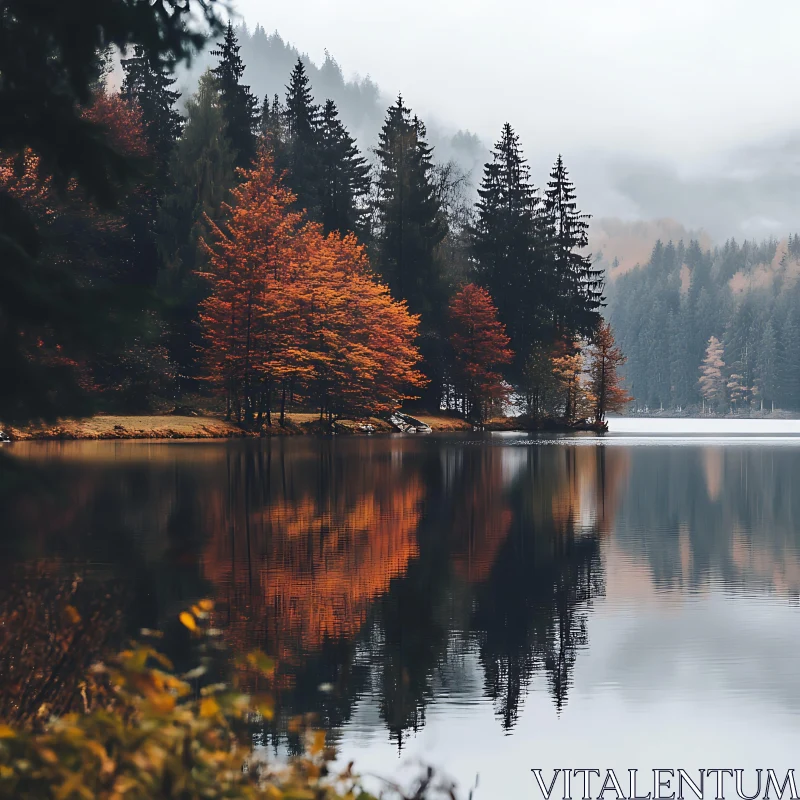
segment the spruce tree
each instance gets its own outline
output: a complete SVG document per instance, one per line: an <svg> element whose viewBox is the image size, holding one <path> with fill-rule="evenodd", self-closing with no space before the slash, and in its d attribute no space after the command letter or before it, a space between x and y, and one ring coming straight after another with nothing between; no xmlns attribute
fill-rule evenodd
<svg viewBox="0 0 800 800"><path fill-rule="evenodd" d="M259 126L259 117L257 100L251 92L249 86L241 83L245 67L239 54L240 49L233 25L229 23L222 42L218 42L218 49L211 51L211 55L219 57L219 65L212 70L217 79L221 100L226 135L235 153L237 167L249 168L256 153L257 145L256 132Z"/></svg>
<svg viewBox="0 0 800 800"><path fill-rule="evenodd" d="M312 219L319 219L321 210L321 173L322 169L320 147L320 108L314 103L309 80L302 60L298 58L286 89L286 100L284 116L286 125L288 183L297 196L298 205L306 210Z"/></svg>
<svg viewBox="0 0 800 800"><path fill-rule="evenodd" d="M325 232L338 231L342 234L361 231L363 227L362 221L365 211L363 201L368 193L370 185L369 166L339 118L337 107L332 100L327 100L322 113L319 129L319 137L321 161L321 176L320 195L321 219Z"/></svg>
<svg viewBox="0 0 800 800"><path fill-rule="evenodd" d="M122 93L128 100L136 103L140 109L146 139L151 150L156 167L156 175L162 186L166 176L168 162L183 126L183 117L175 110L175 105L180 97L180 93L172 89L177 80L161 66L155 68L142 46L136 46L131 56L120 61L125 75L122 85Z"/></svg>
<svg viewBox="0 0 800 800"><path fill-rule="evenodd" d="M289 163L288 158L288 138L286 114L286 108L281 102L279 96L275 94L270 104L269 96L265 96L261 112L261 136L265 145L272 154L276 174L281 175L288 170Z"/></svg>
<svg viewBox="0 0 800 800"><path fill-rule="evenodd" d="M377 198L375 212L374 245L376 266L395 298L406 300L412 313L421 315L419 347L423 358L422 370L430 382L419 401L425 407L438 409L444 392L447 344L443 333L447 294L438 249L447 232L444 218L435 187L431 148L427 143L425 126L404 104L399 95L397 101L388 110L375 152L378 158Z"/></svg>
<svg viewBox="0 0 800 800"><path fill-rule="evenodd" d="M590 256L578 252L588 246L588 216L577 209L575 188L559 155L551 173L544 195L543 212L548 233L548 259L552 264L556 285L556 325L571 333L590 335L595 329L600 320L599 310L603 302L603 272L593 266Z"/></svg>
<svg viewBox="0 0 800 800"><path fill-rule="evenodd" d="M159 246L165 266L160 277L159 286L169 330L169 351L183 379L178 388L186 388L193 378L196 346L199 342L199 330L195 324L198 304L207 289L196 273L203 268L205 261L198 247L199 238L206 230L204 218L219 219L221 206L235 182L235 159L233 149L226 135L222 104L215 77L209 70L200 78L197 92L187 103L188 117L183 135L177 144L170 163L173 186L163 200L159 220Z"/></svg>
<svg viewBox="0 0 800 800"><path fill-rule="evenodd" d="M516 357L514 368L515 379L519 380L535 344L545 339L551 313L549 299L540 269L540 246L542 239L537 212L539 200L531 183L528 164L520 152L519 137L507 122L492 152L492 160L485 165L483 178L478 192L477 215L472 238L478 279L488 290L497 306L500 320L506 325Z"/></svg>
<svg viewBox="0 0 800 800"><path fill-rule="evenodd" d="M417 117L413 117L399 95L397 101L388 110L376 151L379 161L377 212L379 229L377 237L377 267L396 298L406 300L412 312L422 314L424 324L433 325L441 321L437 316L442 310L443 290L440 265L435 252L446 232L433 182L432 148L425 141L425 126Z"/></svg>

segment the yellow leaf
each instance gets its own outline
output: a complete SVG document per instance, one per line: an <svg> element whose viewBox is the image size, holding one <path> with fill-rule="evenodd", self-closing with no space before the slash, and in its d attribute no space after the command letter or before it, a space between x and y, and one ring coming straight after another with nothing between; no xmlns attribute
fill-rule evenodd
<svg viewBox="0 0 800 800"><path fill-rule="evenodd" d="M176 704L176 700L174 696L166 693L155 693L148 697L150 703L153 709L158 713L167 713L173 710Z"/></svg>
<svg viewBox="0 0 800 800"><path fill-rule="evenodd" d="M180 622L188 629L191 631L197 631L197 626L196 621L192 615L185 611L180 613L179 618Z"/></svg>
<svg viewBox="0 0 800 800"><path fill-rule="evenodd" d="M325 743L325 731L314 731L310 748L311 755L318 755L324 749Z"/></svg>
<svg viewBox="0 0 800 800"><path fill-rule="evenodd" d="M259 651L255 651L247 654L247 663L254 668L266 676L270 676L274 672L275 666L275 661Z"/></svg>
<svg viewBox="0 0 800 800"><path fill-rule="evenodd" d="M10 727L8 725L0 724L0 739L15 738L16 734L14 730Z"/></svg>
<svg viewBox="0 0 800 800"><path fill-rule="evenodd" d="M79 613L75 607L71 605L67 605L65 608L65 613L69 621L73 624L77 624L81 622L81 617Z"/></svg>
<svg viewBox="0 0 800 800"><path fill-rule="evenodd" d="M218 704L213 697L206 697L201 700L200 705L200 716L204 718L212 717L218 713L220 709Z"/></svg>
<svg viewBox="0 0 800 800"><path fill-rule="evenodd" d="M214 602L209 599L204 599L199 601L198 605L203 611L210 612L214 607Z"/></svg>
<svg viewBox="0 0 800 800"><path fill-rule="evenodd" d="M261 697L256 699L255 706L256 709L265 719L270 720L274 717L274 704L272 698L266 697Z"/></svg>

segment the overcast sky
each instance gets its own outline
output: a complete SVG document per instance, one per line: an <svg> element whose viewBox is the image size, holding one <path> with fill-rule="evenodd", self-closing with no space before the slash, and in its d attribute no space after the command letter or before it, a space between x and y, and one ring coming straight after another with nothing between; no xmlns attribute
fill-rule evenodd
<svg viewBox="0 0 800 800"><path fill-rule="evenodd" d="M251 27L258 21L270 32L275 30L319 64L327 48L340 64L346 77L369 74L389 96L401 90L413 109L493 142L506 119L517 129L533 165L549 163L561 150L577 181L583 178L598 213L626 216L674 216L691 226L746 229L749 224L754 235L789 224L799 210L800 178L792 183L793 191L761 210L785 172L775 157L789 158L788 170L797 172L800 119L800 2L790 0L573 0L569 2L493 0L406 0L402 3L379 0L307 0L287 3L235 0L235 6ZM706 206L717 196L728 204L724 217ZM664 198L651 183L665 180Z"/></svg>

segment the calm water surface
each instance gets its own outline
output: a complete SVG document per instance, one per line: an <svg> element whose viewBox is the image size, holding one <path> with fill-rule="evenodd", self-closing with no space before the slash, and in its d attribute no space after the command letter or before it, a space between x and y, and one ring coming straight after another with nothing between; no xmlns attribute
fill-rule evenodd
<svg viewBox="0 0 800 800"><path fill-rule="evenodd" d="M497 798L507 789L538 797L529 768L796 767L800 723L800 421L616 420L608 436L446 435L195 443L104 442L15 444L8 449L34 468L4 492L0 542L0 600L4 612L21 605L14 632L5 626L0 653L35 636L35 628L59 625L55 607L68 594L90 622L84 656L142 625L170 628L187 601L211 594L219 603L215 621L234 649L260 648L278 656L285 677L275 725L265 733L264 747L286 749L285 721L294 713L315 711L334 733L345 759L354 758L362 771L390 774L421 759L442 766L466 788L479 776L478 797ZM34 682L0 677L0 711L58 696L46 664Z"/></svg>

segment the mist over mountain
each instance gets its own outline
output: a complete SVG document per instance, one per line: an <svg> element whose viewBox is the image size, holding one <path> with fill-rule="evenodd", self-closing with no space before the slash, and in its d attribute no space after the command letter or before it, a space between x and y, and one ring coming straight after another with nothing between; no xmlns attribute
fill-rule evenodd
<svg viewBox="0 0 800 800"><path fill-rule="evenodd" d="M723 149L712 158L695 158L682 162L662 156L657 158L566 142L565 162L577 184L580 207L593 216L591 248L610 264L616 258L623 269L646 261L655 239L698 239L708 246L734 236L739 239L778 236L793 226L800 213L800 196L796 191L800 162L800 131ZM389 105L395 99L368 74L346 76L334 53L326 51L320 63L276 32L269 33L260 23L250 28L245 19L236 28L246 69L244 78L261 102L265 96L284 98L289 74L298 57L305 63L316 102L323 103L328 98L335 100L343 120L368 158ZM460 120L428 113L413 96L404 94L404 99L425 122L437 162L455 161L468 176L472 192L476 188L494 138L468 131ZM538 141L527 141L523 133L522 143L536 185L541 187L557 154ZM179 73L179 84L186 98L193 92L203 71L217 62L209 47ZM506 111L509 121L515 122L513 102Z"/></svg>
<svg viewBox="0 0 800 800"><path fill-rule="evenodd" d="M362 151L368 156L375 144L388 107L395 99L384 92L369 76L354 75L346 79L334 55L326 51L322 64L315 63L307 54L283 39L277 31L270 34L260 24L251 29L243 22L236 27L241 57L246 67L243 80L262 103L265 96L271 99L277 94L283 102L290 73L298 58L302 59L310 79L312 92L316 103L323 105L326 99L332 99L337 105L342 121L356 139ZM429 141L435 147L436 159L440 164L454 159L470 177L470 182L475 186L479 180L482 167L488 156L490 143L481 140L476 134L420 113L427 128ZM199 54L190 68L183 68L179 73L178 84L186 98L195 90L200 75L208 68L216 65L217 59L211 53L213 44ZM411 109L415 109L413 98L405 98Z"/></svg>

